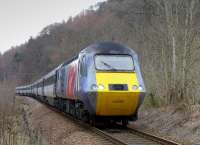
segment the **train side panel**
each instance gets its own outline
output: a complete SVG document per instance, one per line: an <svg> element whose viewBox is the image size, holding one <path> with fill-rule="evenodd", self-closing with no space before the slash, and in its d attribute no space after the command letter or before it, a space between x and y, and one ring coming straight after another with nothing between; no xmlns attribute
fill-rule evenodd
<svg viewBox="0 0 200 145"><path fill-rule="evenodd" d="M42 91L42 87L38 87L38 95L41 96L43 95Z"/></svg>
<svg viewBox="0 0 200 145"><path fill-rule="evenodd" d="M77 87L78 63L78 58L70 63L61 67L58 71L56 85L56 95L59 97L71 100L76 100L77 98Z"/></svg>
<svg viewBox="0 0 200 145"><path fill-rule="evenodd" d="M76 85L77 81L78 67L78 60L77 60L73 61L73 62L69 64L68 70L66 75L67 77L66 85L67 83L65 90L66 88L66 96L68 99L75 100L77 99L76 89L77 83Z"/></svg>
<svg viewBox="0 0 200 145"><path fill-rule="evenodd" d="M50 85L44 86L44 96L49 97L55 97L54 93L53 89L54 91L54 84L52 84Z"/></svg>

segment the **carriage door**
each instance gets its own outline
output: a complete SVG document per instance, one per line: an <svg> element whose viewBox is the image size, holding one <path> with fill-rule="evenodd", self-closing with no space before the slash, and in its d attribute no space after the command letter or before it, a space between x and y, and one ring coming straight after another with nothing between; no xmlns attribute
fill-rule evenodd
<svg viewBox="0 0 200 145"><path fill-rule="evenodd" d="M36 96L39 96L38 90L39 86L39 83L37 83L36 86Z"/></svg>
<svg viewBox="0 0 200 145"><path fill-rule="evenodd" d="M54 84L54 94L57 98L58 94L57 95L58 89L57 91L58 88L58 83L59 75L58 77L59 72L60 71L56 70Z"/></svg>
<svg viewBox="0 0 200 145"><path fill-rule="evenodd" d="M83 89L84 85L85 87L86 78L87 80L86 76L87 78L87 72L86 59L85 55L80 59L79 64L79 73L78 77L79 75L78 80L78 91L84 90Z"/></svg>
<svg viewBox="0 0 200 145"><path fill-rule="evenodd" d="M44 91L45 83L45 79L43 79L42 84L42 96L45 96Z"/></svg>
<svg viewBox="0 0 200 145"><path fill-rule="evenodd" d="M61 70L60 78L61 86L61 96L63 96L64 98L65 94L65 75L66 77L65 71L65 67L62 67Z"/></svg>

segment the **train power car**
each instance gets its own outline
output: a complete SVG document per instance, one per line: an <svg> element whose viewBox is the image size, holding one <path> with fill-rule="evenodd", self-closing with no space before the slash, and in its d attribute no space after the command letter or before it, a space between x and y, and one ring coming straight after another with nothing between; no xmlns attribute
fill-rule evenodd
<svg viewBox="0 0 200 145"><path fill-rule="evenodd" d="M122 124L126 126L129 121L137 120L138 110L144 99L145 91L145 87L141 73L137 54L131 49L123 45L109 42L105 42L91 45L79 52L78 55L67 61L61 64L42 78L27 86L21 86L16 88L16 94L21 95L32 96L61 110L70 114L79 119L86 120L92 123L96 121L107 121L122 122Z"/></svg>

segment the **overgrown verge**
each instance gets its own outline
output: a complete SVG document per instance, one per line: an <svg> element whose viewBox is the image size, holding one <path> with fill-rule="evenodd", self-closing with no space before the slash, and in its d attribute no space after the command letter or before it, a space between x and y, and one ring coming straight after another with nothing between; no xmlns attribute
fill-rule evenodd
<svg viewBox="0 0 200 145"><path fill-rule="evenodd" d="M200 105L189 105L186 103L181 102L183 103L180 103L175 105L161 106L157 108L154 107L142 109L141 108L138 121L134 123L135 127L139 127L138 128L148 132L153 133L159 136L163 136L164 138L168 138L173 140L178 141L185 145L192 145L199 144L200 142L199 136L200 134Z"/></svg>
<svg viewBox="0 0 200 145"><path fill-rule="evenodd" d="M25 110L20 106L24 105L19 101L15 101L14 92L12 88L15 88L13 84L7 82L3 82L5 83L0 84L0 132L0 145L45 145L45 143L42 138L41 135L41 131L31 129L28 123Z"/></svg>

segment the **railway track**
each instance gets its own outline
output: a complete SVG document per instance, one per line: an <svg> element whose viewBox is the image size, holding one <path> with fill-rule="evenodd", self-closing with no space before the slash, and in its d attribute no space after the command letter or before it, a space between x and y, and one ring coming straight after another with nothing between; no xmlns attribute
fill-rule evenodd
<svg viewBox="0 0 200 145"><path fill-rule="evenodd" d="M101 130L111 135L115 138L116 138L122 142L127 145L180 145L180 144L163 138L142 132L141 131L130 128L120 128L119 126L119 129L115 129L110 128L104 129Z"/></svg>
<svg viewBox="0 0 200 145"><path fill-rule="evenodd" d="M118 125L105 128L107 127L93 127L90 125L74 118L74 117L59 110L51 106L40 101L40 102L44 104L50 109L68 118L75 123L82 127L95 133L105 139L103 142L106 144L123 145L181 145L181 144L153 135L140 131L135 129L129 128L123 128L121 125L117 124Z"/></svg>

